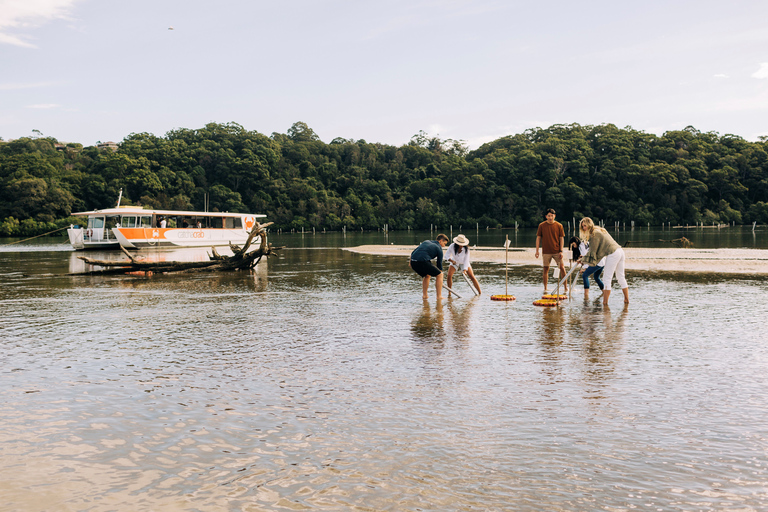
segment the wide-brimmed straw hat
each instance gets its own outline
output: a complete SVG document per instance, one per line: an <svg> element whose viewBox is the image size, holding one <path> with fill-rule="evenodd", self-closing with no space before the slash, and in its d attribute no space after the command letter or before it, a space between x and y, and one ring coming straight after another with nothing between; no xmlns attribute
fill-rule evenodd
<svg viewBox="0 0 768 512"><path fill-rule="evenodd" d="M458 245L461 246L468 246L469 244L469 240L462 234L460 234L453 238L453 242Z"/></svg>

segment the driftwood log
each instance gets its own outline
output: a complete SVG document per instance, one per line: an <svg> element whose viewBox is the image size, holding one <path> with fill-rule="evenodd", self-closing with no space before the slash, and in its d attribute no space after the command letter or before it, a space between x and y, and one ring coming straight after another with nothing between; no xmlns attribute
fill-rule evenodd
<svg viewBox="0 0 768 512"><path fill-rule="evenodd" d="M183 272L216 271L248 270L253 268L260 262L262 257L274 254L283 247L274 247L267 242L266 228L274 223L261 224L257 222L251 231L243 247L231 244L232 256L221 256L213 246L208 261L194 262L171 261L167 262L151 262L135 257L123 247L120 248L129 259L120 261L114 260L100 260L82 256L77 257L91 265L106 267L105 269L75 273L70 275L89 275L122 274L134 272L162 273ZM256 236L260 236L260 243L257 249L250 251L252 242Z"/></svg>

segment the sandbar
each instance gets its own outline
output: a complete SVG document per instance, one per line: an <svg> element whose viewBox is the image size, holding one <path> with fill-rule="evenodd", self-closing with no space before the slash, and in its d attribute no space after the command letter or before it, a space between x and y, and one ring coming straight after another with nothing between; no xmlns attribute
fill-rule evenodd
<svg viewBox="0 0 768 512"><path fill-rule="evenodd" d="M768 250L760 249L707 249L685 248L624 248L626 259L625 265L627 270L733 274L756 275L768 275ZM512 266L541 266L541 258L534 258L534 248L512 248L506 252L503 248L483 247L471 247L471 261L504 264L505 260ZM362 245L343 249L354 253L408 258L415 246L390 245Z"/></svg>

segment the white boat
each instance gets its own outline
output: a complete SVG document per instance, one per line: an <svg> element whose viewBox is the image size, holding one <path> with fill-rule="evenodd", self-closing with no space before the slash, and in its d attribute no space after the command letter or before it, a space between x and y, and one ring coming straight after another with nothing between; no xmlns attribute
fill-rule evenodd
<svg viewBox="0 0 768 512"><path fill-rule="evenodd" d="M73 226L67 230L71 244L76 250L117 248L121 246L127 249L182 247L202 247L225 246L245 243L249 232L258 220L267 215L220 212L204 212L144 209L136 206L122 206L115 208L74 213L71 215L86 217L85 227ZM258 244L259 239L252 242Z"/></svg>

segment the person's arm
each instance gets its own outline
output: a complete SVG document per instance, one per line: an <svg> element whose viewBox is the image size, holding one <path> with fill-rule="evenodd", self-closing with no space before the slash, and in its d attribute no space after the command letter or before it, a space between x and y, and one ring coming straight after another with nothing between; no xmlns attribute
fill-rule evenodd
<svg viewBox="0 0 768 512"><path fill-rule="evenodd" d="M538 236L536 237L535 252L535 258L538 258L539 256L539 251L541 240L541 236L536 235Z"/></svg>
<svg viewBox="0 0 768 512"><path fill-rule="evenodd" d="M454 247L453 245L449 245L447 250L446 251L444 256L445 260L451 263L455 263L455 252Z"/></svg>
<svg viewBox="0 0 768 512"><path fill-rule="evenodd" d="M601 249L602 239L598 233L594 233L590 239L590 244L587 253L582 257L582 261L590 266L594 266L597 262L596 255Z"/></svg>

